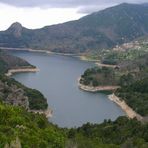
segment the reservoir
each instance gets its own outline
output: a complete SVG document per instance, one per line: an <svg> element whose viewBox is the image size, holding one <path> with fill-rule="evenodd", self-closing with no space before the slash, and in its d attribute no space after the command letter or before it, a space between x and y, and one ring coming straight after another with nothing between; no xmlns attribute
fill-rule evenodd
<svg viewBox="0 0 148 148"><path fill-rule="evenodd" d="M26 60L33 65L34 65L41 70L36 73L21 73L13 75L13 78L25 85L31 88L37 89L42 92L47 99L49 107L53 109L53 117L48 120L54 123L61 127L77 127L83 124L88 122L93 123L100 123L104 121L104 119L109 119L114 120L118 117L126 114L115 104L108 99L107 95L99 93L93 93L85 92L79 89L77 85L77 80L86 69L96 65L91 62L82 61L78 58L69 56L49 54L43 53L32 52L22 51L12 51L13 55L20 57Z"/></svg>

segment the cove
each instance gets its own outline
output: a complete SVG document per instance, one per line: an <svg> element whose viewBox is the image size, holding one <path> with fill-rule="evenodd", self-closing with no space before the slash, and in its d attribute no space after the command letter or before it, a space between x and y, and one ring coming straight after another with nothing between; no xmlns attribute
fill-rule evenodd
<svg viewBox="0 0 148 148"><path fill-rule="evenodd" d="M36 73L21 73L11 76L23 84L31 88L37 89L41 91L47 99L49 106L53 111L53 117L49 119L49 121L61 127L78 127L87 122L94 123L100 123L104 121L104 119L109 119L114 120L118 117L126 114L115 104L108 99L107 95L100 93L93 93L85 92L79 89L77 85L77 80L84 71L88 68L95 66L94 63L90 62L82 61L78 58L70 56L58 55L42 53L23 51L10 51L14 55L20 57L26 60L33 65L34 65L41 70Z"/></svg>

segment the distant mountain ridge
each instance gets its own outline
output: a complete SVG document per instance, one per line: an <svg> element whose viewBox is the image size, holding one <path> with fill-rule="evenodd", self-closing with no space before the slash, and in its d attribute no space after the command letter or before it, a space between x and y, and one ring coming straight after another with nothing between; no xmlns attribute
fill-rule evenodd
<svg viewBox="0 0 148 148"><path fill-rule="evenodd" d="M56 52L69 53L77 53L90 52L96 50L101 50L105 48L111 48L116 45L131 41L139 37L144 36L148 34L148 5L129 4L125 3L97 12L93 13L82 18L78 20L56 25L48 26L38 29L31 30L31 29L24 28L21 24L17 23L12 24L6 31L0 31L0 46L3 47L18 47L18 48L22 47L28 48L48 50Z"/></svg>

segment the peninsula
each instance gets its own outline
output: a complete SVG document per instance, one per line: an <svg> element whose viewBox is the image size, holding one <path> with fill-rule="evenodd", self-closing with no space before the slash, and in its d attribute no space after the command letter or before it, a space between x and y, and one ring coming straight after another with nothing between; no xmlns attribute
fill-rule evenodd
<svg viewBox="0 0 148 148"><path fill-rule="evenodd" d="M104 86L103 85L101 86L95 86L85 85L80 83L80 77L78 80L78 87L83 90L85 91L92 92L106 91L113 91L118 89L119 88L121 87L119 86L112 86L110 85L106 86L108 85Z"/></svg>
<svg viewBox="0 0 148 148"><path fill-rule="evenodd" d="M8 70L8 72L4 75L9 76L11 76L16 73L29 72L37 72L40 70L38 68L32 67L25 67L23 68L22 66L21 68L13 69Z"/></svg>

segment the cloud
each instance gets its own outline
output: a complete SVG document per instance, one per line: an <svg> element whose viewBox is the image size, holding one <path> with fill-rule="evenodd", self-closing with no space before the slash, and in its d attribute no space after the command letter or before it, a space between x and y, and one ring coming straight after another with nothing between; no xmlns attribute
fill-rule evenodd
<svg viewBox="0 0 148 148"><path fill-rule="evenodd" d="M105 4L99 5L92 5L85 7L87 6L79 7L78 12L78 13L85 14L90 14L90 13L98 11L112 6L117 5L116 3L112 4L108 4L104 5Z"/></svg>
<svg viewBox="0 0 148 148"><path fill-rule="evenodd" d="M2 3L10 5L17 7L38 7L43 9L56 8L79 8L78 13L82 13L86 14L90 13L115 5L125 2L130 3L144 3L148 1L146 0L0 0L0 3Z"/></svg>
<svg viewBox="0 0 148 148"><path fill-rule="evenodd" d="M81 17L93 12L104 9L105 8L125 2L132 3L143 3L148 1L148 0L0 0L0 17L1 21L0 26L0 30L3 30L9 27L10 24L17 21L21 23L26 27L29 28L39 28L48 25L60 23L72 20L78 19Z"/></svg>
<svg viewBox="0 0 148 148"><path fill-rule="evenodd" d="M100 5L108 5L116 3L121 3L125 2L130 3L138 3L147 2L147 0L0 0L1 3L3 3L19 7L46 7L59 8L70 7L68 8L81 7L90 6L95 5L93 6Z"/></svg>
<svg viewBox="0 0 148 148"><path fill-rule="evenodd" d="M1 21L0 26L0 30L4 30L8 28L12 23L16 22L20 22L23 26L31 29L40 28L44 26L56 24L78 19L83 16L85 15L83 14L77 13L77 9L71 8L64 9L58 8L42 9L38 7L31 8L17 7L11 6L4 4L0 4L0 19Z"/></svg>

